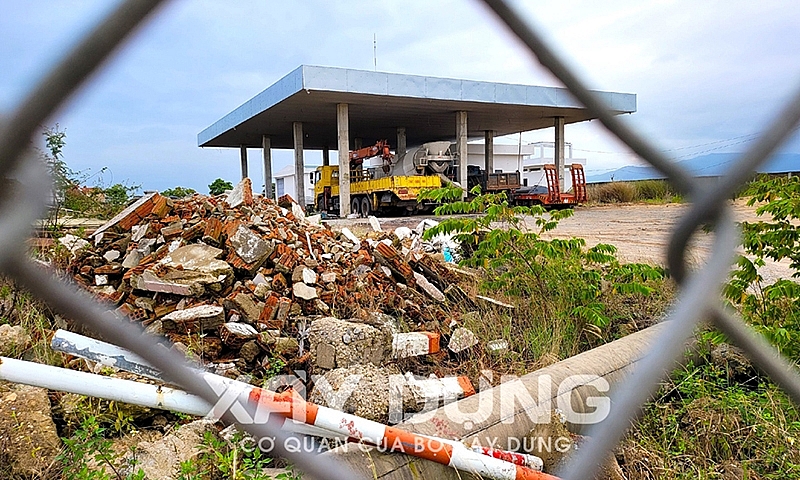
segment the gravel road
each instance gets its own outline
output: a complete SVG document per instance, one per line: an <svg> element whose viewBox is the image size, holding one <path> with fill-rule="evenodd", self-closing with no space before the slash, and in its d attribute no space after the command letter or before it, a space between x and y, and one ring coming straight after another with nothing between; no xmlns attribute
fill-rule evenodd
<svg viewBox="0 0 800 480"><path fill-rule="evenodd" d="M619 258L625 261L664 265L669 236L678 220L689 206L684 204L614 204L583 206L576 208L573 216L560 222L556 229L543 235L547 238L564 238L579 237L585 239L588 246L606 242L617 247ZM695 235L687 258L692 265L700 264L710 254L713 238L713 233L700 232ZM790 278L789 261L777 262L768 261L761 274L770 283L778 278ZM415 227L422 219L435 217L412 216L414 217L380 218L383 228L388 230L401 226ZM357 234L370 230L367 219L330 220L332 228L337 229L347 226ZM747 207L744 201L738 200L733 205L736 221L756 221L755 207ZM532 222L528 222L531 229L537 229Z"/></svg>

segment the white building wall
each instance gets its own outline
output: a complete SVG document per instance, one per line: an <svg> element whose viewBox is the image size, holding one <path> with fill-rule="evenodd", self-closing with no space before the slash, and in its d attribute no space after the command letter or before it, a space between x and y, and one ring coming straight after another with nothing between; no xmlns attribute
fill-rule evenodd
<svg viewBox="0 0 800 480"><path fill-rule="evenodd" d="M294 165L290 165L278 171L274 176L276 191L276 198L284 194L288 194L297 201L302 203L303 199L296 195L295 186L295 178ZM310 175L316 170L316 166L310 166L306 165L304 169L305 173L304 177L305 195L304 194L305 202L303 205L312 205L315 203L314 194L314 187L310 179ZM283 184L281 188L281 183Z"/></svg>

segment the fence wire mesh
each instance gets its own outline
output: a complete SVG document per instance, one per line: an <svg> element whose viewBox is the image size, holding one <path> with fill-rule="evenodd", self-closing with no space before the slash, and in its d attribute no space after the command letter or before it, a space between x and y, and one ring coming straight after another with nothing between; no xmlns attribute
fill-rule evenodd
<svg viewBox="0 0 800 480"><path fill-rule="evenodd" d="M603 125L637 154L667 176L671 183L691 200L691 206L672 233L666 261L680 288L678 300L668 319L671 325L654 344L662 347L651 354L611 396L612 410L610 417L587 433L590 439L561 474L564 479L587 479L616 444L667 373L683 353L685 344L700 322L710 321L746 352L750 359L788 393L795 403L800 405L800 375L795 367L721 302L721 290L740 240L727 200L788 137L800 122L800 87L750 149L741 156L714 189L701 189L691 175L656 149L652 143L614 116L603 100L594 94L521 13L503 0L481 0L524 43L539 62L552 72ZM214 406L219 396L208 386L179 352L164 348L137 325L117 317L69 283L58 279L29 259L25 246L33 222L43 213L51 190L50 181L43 164L28 149L35 132L97 69L138 26L152 16L163 0L127 0L108 16L35 86L11 113L0 120L0 178L16 178L23 187L0 198L0 270L47 304L54 310L85 325L120 346L132 350L162 371L166 378ZM274 436L277 452L313 478L356 478L360 477L330 458L282 449L287 434L269 424L244 424L240 428L257 437ZM706 264L693 272L687 268L684 257L690 238L705 224L712 227L715 237L712 254ZM228 413L221 420L236 423ZM239 404L249 405L245 397Z"/></svg>

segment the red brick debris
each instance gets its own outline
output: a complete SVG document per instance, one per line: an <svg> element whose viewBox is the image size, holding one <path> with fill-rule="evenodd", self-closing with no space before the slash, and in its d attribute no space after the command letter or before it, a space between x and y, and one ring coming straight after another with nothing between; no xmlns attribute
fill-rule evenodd
<svg viewBox="0 0 800 480"><path fill-rule="evenodd" d="M470 299L457 285L458 277L431 255L419 253L403 254L402 244L392 232L376 232L356 245L328 227L308 220L291 198L281 197L280 204L253 194L248 181L238 186L233 201L226 195L211 197L198 195L175 201L155 193L144 196L90 236L90 246L76 253L67 269L75 281L106 301L113 303L118 313L143 324L150 332L164 336L208 362L232 362L231 375L269 370L275 358L282 358L290 368L301 368L310 355L299 352L304 330L314 319L329 316L368 323L378 315L389 315L420 331L447 334L459 310L450 307ZM422 274L447 297L444 302L435 299L415 282L415 273Z"/></svg>

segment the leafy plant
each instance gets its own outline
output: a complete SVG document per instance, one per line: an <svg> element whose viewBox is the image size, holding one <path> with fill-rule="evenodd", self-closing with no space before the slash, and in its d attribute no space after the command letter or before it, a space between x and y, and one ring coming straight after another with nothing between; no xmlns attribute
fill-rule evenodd
<svg viewBox="0 0 800 480"><path fill-rule="evenodd" d="M144 480L144 473L140 468L133 473L123 474L117 467L118 457L111 447L112 441L104 437L105 429L99 425L94 417L88 417L70 438L63 438L64 448L57 458L64 466L62 473L65 480ZM105 471L103 466L107 467L112 471L113 475Z"/></svg>
<svg viewBox="0 0 800 480"><path fill-rule="evenodd" d="M724 290L725 295L732 305L738 308L747 321L760 332L784 354L795 360L800 358L800 286L794 279L780 279L767 285L758 270L765 265L765 258L777 261L788 260L793 271L792 278L800 277L800 228L798 224L800 217L800 181L799 177L769 179L762 177L751 183L744 193L751 196L748 202L750 206L761 203L756 209L757 215L771 217L769 221L741 222L743 249L752 259L742 255L738 259L738 264Z"/></svg>
<svg viewBox="0 0 800 480"><path fill-rule="evenodd" d="M198 192L193 189L185 187L177 186L176 187L162 191L161 194L168 197L182 198L190 196Z"/></svg>
<svg viewBox="0 0 800 480"><path fill-rule="evenodd" d="M209 185L209 189L210 195L219 195L223 193L227 190L233 189L233 184L220 178L218 178Z"/></svg>
<svg viewBox="0 0 800 480"><path fill-rule="evenodd" d="M657 267L641 264L621 264L616 257L616 248L602 243L587 249L584 239L546 239L541 235L556 228L559 221L572 215L572 210L547 211L541 206L511 206L503 194L482 194L477 186L472 192L475 196L467 201L452 201L435 208L436 215L472 214L447 218L425 232L424 238L430 239L438 235L450 235L462 245L463 265L481 268L487 273L481 287L488 292L502 292L514 299L519 308L524 306L526 320L514 319L509 341L520 343L511 350L527 352L535 358L547 352L560 358L575 354L598 341L602 342L612 337L609 327L615 320L629 320L618 315L622 310L609 310L608 305L615 298L627 296L639 299L649 296L665 278L665 271ZM421 198L441 201L452 197L453 189L446 187L442 190L425 192Z"/></svg>
<svg viewBox="0 0 800 480"><path fill-rule="evenodd" d="M247 437L242 433L237 431L229 442L208 431L204 433L203 443L199 446L200 452L196 459L182 462L179 468L178 478L182 480L211 480L221 478L233 480L268 480L272 478L262 473L264 469L272 463L272 459L268 457Z"/></svg>

